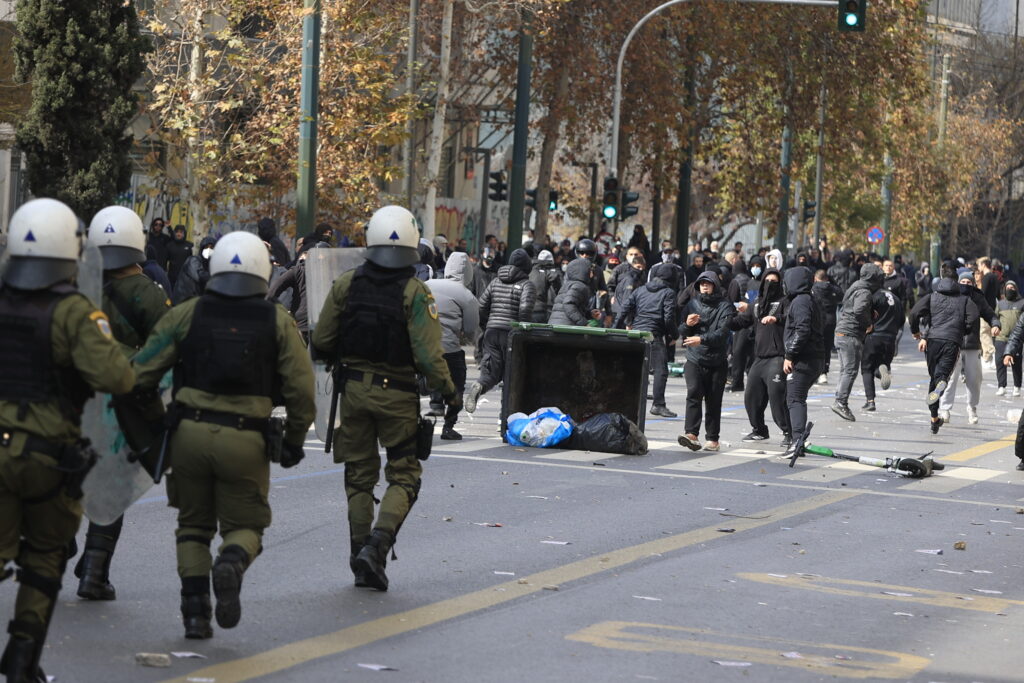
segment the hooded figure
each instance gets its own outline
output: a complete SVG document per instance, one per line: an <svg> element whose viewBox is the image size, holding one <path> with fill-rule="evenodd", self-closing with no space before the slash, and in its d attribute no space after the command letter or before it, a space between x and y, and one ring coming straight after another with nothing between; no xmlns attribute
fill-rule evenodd
<svg viewBox="0 0 1024 683"><path fill-rule="evenodd" d="M278 235L276 223L272 218L264 217L257 224L257 233L261 240L269 244L271 253L272 261L278 263L279 265L286 266L291 262L291 258L288 249Z"/></svg>
<svg viewBox="0 0 1024 683"><path fill-rule="evenodd" d="M490 283L479 299L480 313L480 324L486 328L483 336L479 378L472 385L467 393L465 404L466 411L472 414L475 410L479 397L502 381L504 373L504 352L512 322L531 322L537 292L529 278L532 267L532 262L527 252L520 248L511 253L508 265L499 268L497 278Z"/></svg>
<svg viewBox="0 0 1024 683"><path fill-rule="evenodd" d="M193 244L186 240L187 231L184 225L179 225L174 228L173 238L167 245L166 250L168 261L168 269L167 274L172 286L176 282L177 276L188 257L192 255L193 251Z"/></svg>
<svg viewBox="0 0 1024 683"><path fill-rule="evenodd" d="M786 388L786 399L793 442L790 448L801 449L806 430L807 416L806 402L809 390L820 374L825 353L824 341L821 332L823 328L823 317L819 305L811 294L814 276L810 268L796 267L786 271L784 278L787 302L784 335L785 359L782 371L787 375Z"/></svg>
<svg viewBox="0 0 1024 683"><path fill-rule="evenodd" d="M416 277L425 282L433 278L435 257L432 245L429 240L421 238L418 248L418 253L420 258L419 263L414 265Z"/></svg>
<svg viewBox="0 0 1024 683"><path fill-rule="evenodd" d="M777 249L772 249L767 253L765 258L767 267L771 269L771 267L781 272L783 270L784 266L783 256L781 250Z"/></svg>
<svg viewBox="0 0 1024 683"><path fill-rule="evenodd" d="M837 263L828 269L828 275L833 282L842 289L844 293L848 290L857 279L857 275L856 271L852 266L852 253L848 250L844 250L837 256Z"/></svg>
<svg viewBox="0 0 1024 683"><path fill-rule="evenodd" d="M209 260L218 239L208 235L201 240L197 254L190 256L182 267L174 286L172 300L175 305L179 304L188 299L202 294L210 277L209 268Z"/></svg>
<svg viewBox="0 0 1024 683"><path fill-rule="evenodd" d="M710 271L699 274L694 286L694 293L680 313L680 335L683 339L687 359L684 374L687 384L687 396L685 434L679 436L679 443L692 451L701 448L698 437L702 419L702 404L706 404L706 450L718 451L722 399L727 372L727 358L730 324L736 312L734 305L723 298L718 276Z"/></svg>
<svg viewBox="0 0 1024 683"><path fill-rule="evenodd" d="M555 266L552 252L543 249L532 263L532 268L529 277L536 290L536 300L532 318L533 322L544 323L548 320L554 303L562 284L562 274L559 268Z"/></svg>
<svg viewBox="0 0 1024 683"><path fill-rule="evenodd" d="M836 327L835 342L840 362L840 376L832 411L844 419L851 422L857 420L848 406L848 399L854 382L862 364L864 338L872 323L872 295L882 287L885 276L880 267L872 263L867 263L861 269L860 278L847 290L843 300L843 306Z"/></svg>
<svg viewBox="0 0 1024 683"><path fill-rule="evenodd" d="M918 290L918 295L922 297L932 292L932 276L929 264L926 262L921 264L920 269L915 278Z"/></svg>
<svg viewBox="0 0 1024 683"><path fill-rule="evenodd" d="M554 302L551 315L548 322L553 325L567 325L582 326L587 325L592 318L590 306L591 296L591 284L593 277L593 264L589 259L579 258L569 263L566 269L565 280Z"/></svg>
<svg viewBox="0 0 1024 683"><path fill-rule="evenodd" d="M464 284L468 256L464 253L454 252L449 255L444 272L444 278L427 280L427 286L433 294L442 331L442 350L456 389L460 394L465 391L466 371L465 353L462 349L462 338L473 340L479 325L479 304ZM444 415L444 426L440 437L445 440L458 440L462 438L454 429L460 407L454 406L444 407L440 394L431 395L430 415Z"/></svg>

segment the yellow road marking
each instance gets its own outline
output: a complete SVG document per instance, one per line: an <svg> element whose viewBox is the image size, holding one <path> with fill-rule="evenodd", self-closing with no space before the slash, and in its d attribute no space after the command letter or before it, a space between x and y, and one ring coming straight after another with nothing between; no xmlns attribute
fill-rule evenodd
<svg viewBox="0 0 1024 683"><path fill-rule="evenodd" d="M940 460L944 462L964 462L976 458L1012 445L1015 443L1016 433L1005 436L997 440L978 445L947 456L935 456Z"/></svg>
<svg viewBox="0 0 1024 683"><path fill-rule="evenodd" d="M813 643L762 636L728 634L702 629L653 624L606 621L569 635L567 639L605 648L638 652L666 652L699 656L706 659L719 659L797 668L834 677L861 679L906 679L914 676L932 662L927 658L905 653L823 643ZM744 641L771 645L768 647L750 647L716 640ZM783 657L781 652L796 652L800 657ZM668 636L655 635L658 631L669 632Z"/></svg>
<svg viewBox="0 0 1024 683"><path fill-rule="evenodd" d="M1024 605L1024 601L984 596L975 596L896 585L888 585L874 582L803 575L772 576L768 574L752 573L737 573L738 577L756 582L846 596L863 597L929 605L934 606L997 613L1003 612L1007 607ZM882 590L892 593L900 593L905 595L882 594Z"/></svg>
<svg viewBox="0 0 1024 683"><path fill-rule="evenodd" d="M386 638L420 629L451 619L515 600L542 591L546 585L559 585L616 569L651 556L673 552L691 546L724 538L717 524L584 559L525 577L525 583L513 581L359 624L330 633L298 641L247 657L206 667L170 680L165 683L187 683L189 678L213 678L219 683L237 683L264 676L317 659L345 652ZM728 523L738 533L750 530L852 498L861 494L855 491L831 491L749 515L760 519L734 518Z"/></svg>

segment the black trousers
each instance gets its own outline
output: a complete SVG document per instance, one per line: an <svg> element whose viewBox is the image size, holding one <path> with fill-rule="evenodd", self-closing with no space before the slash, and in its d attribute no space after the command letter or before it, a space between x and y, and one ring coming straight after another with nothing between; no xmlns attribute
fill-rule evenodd
<svg viewBox="0 0 1024 683"><path fill-rule="evenodd" d="M939 381L944 381L948 382L959 357L960 351L960 345L955 342L939 340L929 340L927 344L926 355L927 366L930 377L929 392L934 390ZM938 417L939 404L937 403L929 407L933 418Z"/></svg>
<svg viewBox="0 0 1024 683"><path fill-rule="evenodd" d="M995 357L997 381L997 386L1002 387L1007 387L1007 373L1006 368L1003 364L1003 359L1008 342L1004 341L994 340L996 352ZM1014 387L1019 388L1022 386L1022 375L1021 354L1014 358L1014 363L1012 367L1012 371Z"/></svg>
<svg viewBox="0 0 1024 683"><path fill-rule="evenodd" d="M867 400L874 400L876 395L875 390L874 375L878 368L883 365L890 366L894 357L896 348L896 340L894 336L873 333L866 335L864 345L861 367L861 371L865 393Z"/></svg>
<svg viewBox="0 0 1024 683"><path fill-rule="evenodd" d="M1024 462L1024 411L1021 415L1018 424L1015 443L1015 455Z"/></svg>
<svg viewBox="0 0 1024 683"><path fill-rule="evenodd" d="M460 395L464 393L465 389L467 369L465 353L462 349L458 351L444 354L443 357L446 362L454 383L456 392ZM457 417L461 408L449 406L446 409L444 423L446 427L452 427L457 421Z"/></svg>
<svg viewBox="0 0 1024 683"><path fill-rule="evenodd" d="M830 367L830 363L831 357L835 350L835 334L836 322L834 321L829 324L826 324L823 332L826 349L826 353L823 359L821 373L828 374Z"/></svg>
<svg viewBox="0 0 1024 683"><path fill-rule="evenodd" d="M482 349L479 382L483 387L482 393L487 392L503 380L505 361L504 353L508 338L509 330L492 328L485 331L482 338Z"/></svg>
<svg viewBox="0 0 1024 683"><path fill-rule="evenodd" d="M744 329L734 333L729 373L732 383L732 390L736 391L744 387L744 374L750 369L753 360L754 344L752 330Z"/></svg>
<svg viewBox="0 0 1024 683"><path fill-rule="evenodd" d="M814 385L824 366L824 359L820 358L794 360L793 371L787 376L786 387L786 400L789 416L792 437L795 443L805 434L807 421L807 399L810 387Z"/></svg>
<svg viewBox="0 0 1024 683"><path fill-rule="evenodd" d="M699 435L702 419L702 408L706 403L706 440L711 441L719 441L722 406L725 382L728 372L728 365L708 367L687 360L684 373L688 389L685 416L685 430L687 434Z"/></svg>
<svg viewBox="0 0 1024 683"><path fill-rule="evenodd" d="M668 359L667 347L663 337L655 337L651 346L650 363L653 373L653 385L652 389L653 401L653 406L658 407L665 407L666 404L665 395L668 373L667 365Z"/></svg>
<svg viewBox="0 0 1024 683"><path fill-rule="evenodd" d="M790 434L790 420L786 403L787 385L786 377L783 372L783 357L755 358L747 377L744 399L747 416L753 430L759 434L768 435L768 430L765 420L765 410L770 404L773 421L784 434Z"/></svg>

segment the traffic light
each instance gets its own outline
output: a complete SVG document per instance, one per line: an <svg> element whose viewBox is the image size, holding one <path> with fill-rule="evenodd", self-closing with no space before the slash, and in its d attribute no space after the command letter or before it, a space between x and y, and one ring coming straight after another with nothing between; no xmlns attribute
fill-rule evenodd
<svg viewBox="0 0 1024 683"><path fill-rule="evenodd" d="M640 196L639 193L629 191L623 187L620 193L621 198L619 206L619 215L618 219L622 220L638 214L638 207L629 205L638 201Z"/></svg>
<svg viewBox="0 0 1024 683"><path fill-rule="evenodd" d="M865 30L866 18L866 8L867 0L839 0L838 7L838 30L847 32L851 31L862 32Z"/></svg>
<svg viewBox="0 0 1024 683"><path fill-rule="evenodd" d="M508 187L505 179L505 175L504 171L496 171L489 174L493 181L488 185L492 192L488 194L488 198L494 201L506 201L508 198Z"/></svg>
<svg viewBox="0 0 1024 683"><path fill-rule="evenodd" d="M524 204L532 209L536 210L536 205L537 189L536 188L525 191L527 198Z"/></svg>
<svg viewBox="0 0 1024 683"><path fill-rule="evenodd" d="M612 177L607 177L604 181L604 191L602 203L602 214L605 219L610 220L614 220L618 219L619 215L620 191L617 178Z"/></svg>
<svg viewBox="0 0 1024 683"><path fill-rule="evenodd" d="M548 209L550 213L558 209L558 191L554 190L549 190L549 205Z"/></svg>
<svg viewBox="0 0 1024 683"><path fill-rule="evenodd" d="M803 222L807 222L815 218L816 212L816 202L811 200L805 200L803 204L804 204L803 214L802 218Z"/></svg>

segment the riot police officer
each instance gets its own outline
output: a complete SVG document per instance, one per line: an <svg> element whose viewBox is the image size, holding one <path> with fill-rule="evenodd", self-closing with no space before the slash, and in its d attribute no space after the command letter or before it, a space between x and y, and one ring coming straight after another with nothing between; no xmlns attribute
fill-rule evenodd
<svg viewBox="0 0 1024 683"><path fill-rule="evenodd" d="M288 409L279 464L291 468L304 457L303 444L315 414L313 373L310 360L293 319L282 306L265 300L272 267L266 247L254 234L234 231L219 240L210 259L210 278L204 294L175 307L162 318L134 360L140 389L155 389L166 370L174 366L175 384L170 459L173 468L167 483L169 503L178 509L177 554L182 597L181 608L187 639L211 638L210 578L212 574L217 624L223 628L236 627L241 615L240 592L243 573L261 550L262 532L270 524L268 443L274 444L272 406L282 404ZM223 541L214 563L209 547L219 528Z"/></svg>
<svg viewBox="0 0 1024 683"><path fill-rule="evenodd" d="M461 404L443 356L437 308L430 290L413 275L419 237L415 217L405 208L389 206L379 209L372 217L366 231L366 264L337 278L324 304L312 340L315 352L340 364L334 376L345 383L340 406L340 426L334 438L335 462L344 462L351 547L350 566L355 576L355 585L385 591L389 585L385 572L386 556L420 491L422 467L417 455L419 408L416 373L424 375L431 389L439 391L449 407ZM375 521L373 490L380 476L379 441L386 451L385 475L388 485Z"/></svg>
<svg viewBox="0 0 1024 683"><path fill-rule="evenodd" d="M68 556L81 519L81 483L95 457L81 440L80 419L84 403L94 390L115 393L128 392L135 379L133 371L113 339L108 318L70 283L77 273L80 244L78 219L70 208L54 199L36 199L20 207L11 218L8 249L9 262L3 272L0 293L0 572L0 581L13 573L6 564L16 562L19 587L13 620L7 625L10 638L0 661L0 670L10 683L34 683L47 680L38 665Z"/></svg>
<svg viewBox="0 0 1024 683"><path fill-rule="evenodd" d="M145 236L141 219L131 209L121 206L110 206L98 212L90 223L87 240L97 246L102 254L104 271L103 310L109 319L114 337L129 358L143 345L151 330L172 304L161 287L143 273L141 266L145 261ZM80 598L92 600L115 600L116 591L109 581L109 566L123 525L123 517L106 526L90 522L83 553L73 572L80 580L77 594Z"/></svg>

